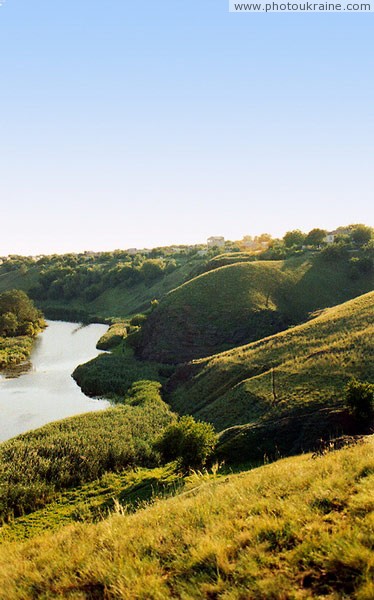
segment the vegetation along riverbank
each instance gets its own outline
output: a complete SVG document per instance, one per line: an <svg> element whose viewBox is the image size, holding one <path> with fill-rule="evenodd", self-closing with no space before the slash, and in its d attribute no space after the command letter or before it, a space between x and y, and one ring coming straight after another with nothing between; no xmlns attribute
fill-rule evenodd
<svg viewBox="0 0 374 600"><path fill-rule="evenodd" d="M46 325L41 311L37 309L26 293L20 290L13 289L0 294L0 369L11 368L23 362L29 358L35 337L43 330Z"/></svg>

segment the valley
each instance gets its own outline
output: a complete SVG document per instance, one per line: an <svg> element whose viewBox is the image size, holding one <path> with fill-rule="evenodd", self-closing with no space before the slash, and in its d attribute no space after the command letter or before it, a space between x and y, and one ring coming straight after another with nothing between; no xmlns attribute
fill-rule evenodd
<svg viewBox="0 0 374 600"><path fill-rule="evenodd" d="M33 299L39 325L30 334L26 353L8 361L21 365L28 357L44 323L41 311L54 319L42 337L56 329L56 337L43 360L48 362L63 345L63 327L70 326L66 342L70 384L89 403L102 402L102 409L39 426L0 443L0 587L7 600L30 598L302 598L325 597L370 599L373 591L370 522L372 511L373 472L374 382L373 352L374 294L373 243L357 244L353 238L319 248L285 247L278 241L260 253L237 251L234 243L220 250L183 247L154 249L150 254L106 253L41 257L34 261L26 257L11 257L0 266L0 295ZM72 333L76 326L58 321L67 318L85 323L103 323L77 329L85 335L96 327L88 355L75 354ZM25 328L16 331L7 315L1 340L9 348L25 345ZM66 402L55 390L57 403ZM51 391L58 382L54 371ZM6 565L11 556L12 573Z"/></svg>

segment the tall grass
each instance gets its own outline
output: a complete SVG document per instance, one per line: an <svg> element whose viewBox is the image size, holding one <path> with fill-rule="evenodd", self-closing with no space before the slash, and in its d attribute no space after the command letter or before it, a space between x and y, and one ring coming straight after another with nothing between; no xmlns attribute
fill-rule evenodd
<svg viewBox="0 0 374 600"><path fill-rule="evenodd" d="M156 461L153 445L153 441L159 433L171 420L173 415L160 397L158 383L139 384L134 392L138 400L130 405L120 406L103 411L74 417L45 426L39 429L19 436L7 442L0 444L0 518L4 521L12 517L33 511L43 506L53 498L56 492L96 479L108 471L117 472L129 467L154 465Z"/></svg>
<svg viewBox="0 0 374 600"><path fill-rule="evenodd" d="M339 451L317 460L305 456L284 460L252 471L206 483L197 481L194 489L175 498L161 501L132 515L115 516L97 525L84 525L65 528L60 533L39 538L24 544L4 544L0 551L0 588L5 600L48 598L122 598L130 600L180 598L209 599L213 598L273 600L323 598L372 600L374 591L373 523L374 455L372 439L362 446Z"/></svg>
<svg viewBox="0 0 374 600"><path fill-rule="evenodd" d="M162 381L162 367L156 363L136 360L132 349L123 343L113 352L99 355L98 357L76 368L73 373L73 377L86 395L94 397L102 396L116 398L124 396L132 384L140 380L149 380Z"/></svg>

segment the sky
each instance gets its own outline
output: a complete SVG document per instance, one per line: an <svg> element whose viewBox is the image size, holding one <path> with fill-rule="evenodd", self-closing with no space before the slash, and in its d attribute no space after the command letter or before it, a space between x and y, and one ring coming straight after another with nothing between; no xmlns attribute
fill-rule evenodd
<svg viewBox="0 0 374 600"><path fill-rule="evenodd" d="M228 0L2 0L0 17L0 255L17 254L30 255L204 242L208 236L219 235L232 240L267 232L277 237L296 227L306 232L315 227L330 229L351 223L373 224L374 142L374 13L344 13L228 13Z"/></svg>

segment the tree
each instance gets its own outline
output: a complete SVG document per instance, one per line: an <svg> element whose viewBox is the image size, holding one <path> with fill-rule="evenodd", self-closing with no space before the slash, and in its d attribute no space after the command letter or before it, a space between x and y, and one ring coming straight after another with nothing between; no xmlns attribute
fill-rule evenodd
<svg viewBox="0 0 374 600"><path fill-rule="evenodd" d="M0 294L0 331L7 335L25 335L24 330L31 331L31 325L36 333L44 326L43 318L40 312L34 305L26 293L20 290L10 290Z"/></svg>
<svg viewBox="0 0 374 600"><path fill-rule="evenodd" d="M178 460L183 469L194 468L198 468L204 465L208 457L213 453L217 440L216 434L212 425L208 423L198 422L194 420L192 416L183 416L176 422L167 427L155 443L155 448L161 455L164 462L168 462Z"/></svg>
<svg viewBox="0 0 374 600"><path fill-rule="evenodd" d="M374 413L374 384L367 382L361 382L353 378L348 383L345 389L345 400L348 407L352 414L359 419L367 419L372 417Z"/></svg>
<svg viewBox="0 0 374 600"><path fill-rule="evenodd" d="M272 239L272 237L270 234L266 233L263 233L258 236L257 236L256 240L261 243L263 242L270 243Z"/></svg>
<svg viewBox="0 0 374 600"><path fill-rule="evenodd" d="M307 235L305 239L305 244L308 245L318 247L324 240L327 234L327 232L328 231L317 228L313 228Z"/></svg>
<svg viewBox="0 0 374 600"><path fill-rule="evenodd" d="M351 233L351 238L357 245L362 246L369 243L373 236L373 228L369 227L362 224L358 224L353 227Z"/></svg>
<svg viewBox="0 0 374 600"><path fill-rule="evenodd" d="M144 261L140 269L140 273L144 276L145 281L152 281L162 276L164 272L165 268L165 262L161 259L149 259Z"/></svg>
<svg viewBox="0 0 374 600"><path fill-rule="evenodd" d="M33 303L29 298L26 293L20 290L10 290L0 294L0 314L10 312L16 315L18 322L31 321L31 322L36 321L40 318L40 313L35 307Z"/></svg>
<svg viewBox="0 0 374 600"><path fill-rule="evenodd" d="M293 246L302 246L304 242L306 237L304 233L300 230L295 230L289 231L284 235L283 239L284 243L287 248L291 248Z"/></svg>

